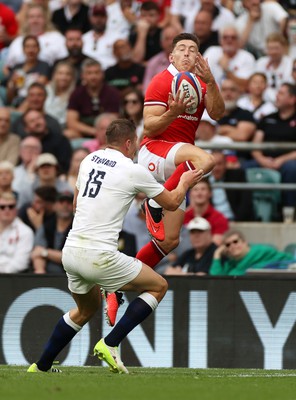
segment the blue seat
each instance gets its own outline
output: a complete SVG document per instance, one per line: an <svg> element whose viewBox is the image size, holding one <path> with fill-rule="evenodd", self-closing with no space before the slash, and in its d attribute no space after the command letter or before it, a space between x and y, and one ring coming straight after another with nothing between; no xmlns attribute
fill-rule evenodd
<svg viewBox="0 0 296 400"><path fill-rule="evenodd" d="M256 219L265 222L270 222L278 219L278 210L281 200L281 190L254 190L252 195L255 214ZM259 184L262 183L281 183L281 176L280 172L271 169L263 168L248 168L246 171L247 182L251 183Z"/></svg>
<svg viewBox="0 0 296 400"><path fill-rule="evenodd" d="M289 243L289 244L285 246L284 251L285 253L289 253L293 255L296 259L296 243Z"/></svg>

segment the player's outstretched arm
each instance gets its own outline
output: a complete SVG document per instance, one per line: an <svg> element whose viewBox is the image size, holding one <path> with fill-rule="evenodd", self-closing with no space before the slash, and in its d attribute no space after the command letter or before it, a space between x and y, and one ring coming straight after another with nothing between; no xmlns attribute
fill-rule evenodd
<svg viewBox="0 0 296 400"><path fill-rule="evenodd" d="M209 66L208 61L204 59L200 53L198 53L196 61L196 73L207 85L207 92L205 96L205 103L206 109L210 117L215 120L219 120L223 116L225 109L225 105L219 89L216 83Z"/></svg>
<svg viewBox="0 0 296 400"><path fill-rule="evenodd" d="M203 178L204 172L201 168L200 170L191 170L183 173L181 177L178 185L176 189L169 191L166 189L160 194L153 198L157 203L167 210L172 211L176 210L180 205L184 199L187 192L189 188L193 186L197 183Z"/></svg>

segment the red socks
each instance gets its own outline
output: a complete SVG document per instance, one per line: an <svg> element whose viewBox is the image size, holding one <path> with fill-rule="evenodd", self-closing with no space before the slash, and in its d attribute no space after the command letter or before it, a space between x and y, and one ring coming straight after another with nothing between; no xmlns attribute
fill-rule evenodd
<svg viewBox="0 0 296 400"><path fill-rule="evenodd" d="M192 162L190 161L185 161L177 167L173 174L170 177L164 184L164 186L167 190L171 191L177 187L181 176L183 173L189 170L195 170L195 168Z"/></svg>
<svg viewBox="0 0 296 400"><path fill-rule="evenodd" d="M138 259L153 269L167 254L154 240L152 240L140 249L136 256L137 260Z"/></svg>

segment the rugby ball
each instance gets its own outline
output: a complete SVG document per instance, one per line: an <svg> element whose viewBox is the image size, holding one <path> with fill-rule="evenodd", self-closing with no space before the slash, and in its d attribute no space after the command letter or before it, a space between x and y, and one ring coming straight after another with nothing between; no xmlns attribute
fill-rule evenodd
<svg viewBox="0 0 296 400"><path fill-rule="evenodd" d="M180 72L175 75L172 81L171 86L171 90L174 100L176 96L179 89L181 98L185 93L185 99L192 96L192 100L189 104L185 111L190 114L194 114L196 112L201 100L202 96L202 89L200 83L195 74L187 71L183 71L185 72Z"/></svg>

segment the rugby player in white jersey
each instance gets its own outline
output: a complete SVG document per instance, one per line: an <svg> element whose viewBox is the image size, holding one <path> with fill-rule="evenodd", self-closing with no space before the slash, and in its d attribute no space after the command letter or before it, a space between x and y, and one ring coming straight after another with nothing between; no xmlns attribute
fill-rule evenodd
<svg viewBox="0 0 296 400"><path fill-rule="evenodd" d="M121 360L117 349L122 340L139 324L155 310L167 291L167 281L141 261L118 252L118 237L122 227L124 217L137 193L144 192L168 210L175 210L182 202L187 190L201 179L203 174L202 170L187 171L183 174L176 189L170 192L157 182L145 168L132 162L137 148L137 137L134 123L125 119L119 119L112 122L106 132L107 148L91 153L82 161L78 175L74 200L75 217L63 250L62 262L68 278L68 286L78 307L71 310L59 320L39 360L28 368L28 372L52 371L59 372L52 365L58 354L93 316L97 311L100 305L99 287L111 293L118 290L139 292L139 296L130 303L125 313L109 334L95 345L94 354L108 363L112 372L129 373Z"/></svg>

